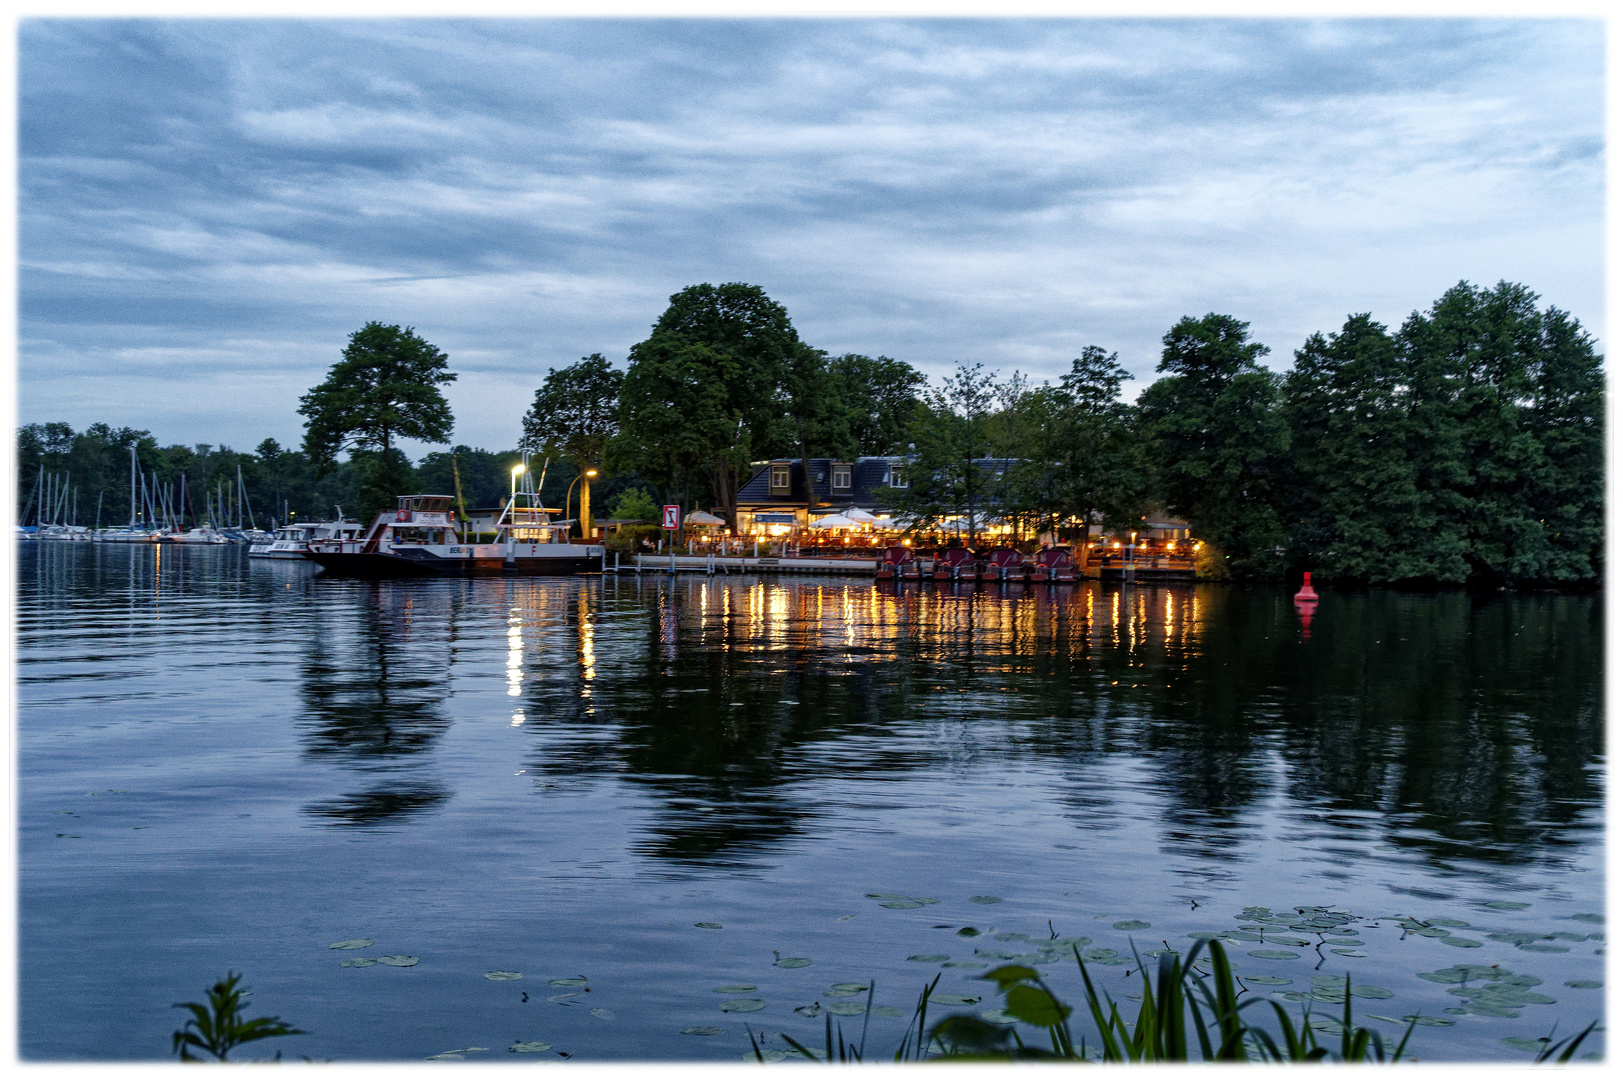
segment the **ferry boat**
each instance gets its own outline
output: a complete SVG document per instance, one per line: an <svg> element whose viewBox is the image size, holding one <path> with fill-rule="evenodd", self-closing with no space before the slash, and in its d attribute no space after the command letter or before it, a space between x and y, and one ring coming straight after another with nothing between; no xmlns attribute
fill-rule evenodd
<svg viewBox="0 0 1623 1080"><path fill-rule="evenodd" d="M357 539L363 530L361 523L355 521L335 520L326 522L304 522L288 524L277 529L267 542L256 543L250 546L248 556L254 558L305 560L312 541L332 539L343 541Z"/></svg>
<svg viewBox="0 0 1623 1080"><path fill-rule="evenodd" d="M526 492L511 496L496 524L497 540L491 543L468 543L459 538L450 513L452 497L441 495L400 495L395 511L381 511L363 536L352 540L313 540L306 555L333 576L392 578L424 576L565 575L600 569L606 548L599 544L571 543L568 534L571 522L551 522L548 512L538 506L516 506Z"/></svg>

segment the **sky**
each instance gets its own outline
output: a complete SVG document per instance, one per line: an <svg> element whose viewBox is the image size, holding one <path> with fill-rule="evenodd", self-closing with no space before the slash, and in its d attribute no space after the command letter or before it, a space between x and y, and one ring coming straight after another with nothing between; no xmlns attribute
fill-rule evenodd
<svg viewBox="0 0 1623 1080"><path fill-rule="evenodd" d="M1394 327L1457 282L1519 281L1579 319L1604 349L1604 24L1590 19L1124 20L1118 19L24 20L18 31L18 421L144 427L164 443L299 443L298 397L325 377L351 333L370 320L409 326L450 354L456 442L499 451L517 443L523 413L548 371L598 351L620 365L677 291L696 282L751 282L786 307L802 339L829 352L894 356L937 378L961 362L1051 380L1088 344L1116 352L1134 376L1129 398L1154 379L1163 335L1179 317L1216 311L1247 320L1281 371L1305 338L1365 311Z"/></svg>

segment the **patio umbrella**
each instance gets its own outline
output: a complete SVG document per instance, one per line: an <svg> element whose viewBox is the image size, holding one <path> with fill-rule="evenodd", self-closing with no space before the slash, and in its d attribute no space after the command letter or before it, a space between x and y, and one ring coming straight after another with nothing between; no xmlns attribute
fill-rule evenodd
<svg viewBox="0 0 1623 1080"><path fill-rule="evenodd" d="M833 514L818 519L810 523L810 527L816 529L826 529L855 527L858 523L841 514Z"/></svg>
<svg viewBox="0 0 1623 1080"><path fill-rule="evenodd" d="M693 510L684 519L684 524L710 526L726 524L724 519L700 510Z"/></svg>
<svg viewBox="0 0 1623 1080"><path fill-rule="evenodd" d="M853 507L844 512L844 516L855 522L862 524L870 524L875 523L878 519L872 514L862 509Z"/></svg>

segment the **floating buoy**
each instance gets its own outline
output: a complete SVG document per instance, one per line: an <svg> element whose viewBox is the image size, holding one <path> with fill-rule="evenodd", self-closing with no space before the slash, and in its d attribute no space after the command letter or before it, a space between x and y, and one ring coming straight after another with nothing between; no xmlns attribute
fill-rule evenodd
<svg viewBox="0 0 1623 1080"><path fill-rule="evenodd" d="M1303 584L1301 589L1295 595L1294 599L1298 602L1316 602L1319 596L1311 586L1311 574L1305 572L1303 578Z"/></svg>

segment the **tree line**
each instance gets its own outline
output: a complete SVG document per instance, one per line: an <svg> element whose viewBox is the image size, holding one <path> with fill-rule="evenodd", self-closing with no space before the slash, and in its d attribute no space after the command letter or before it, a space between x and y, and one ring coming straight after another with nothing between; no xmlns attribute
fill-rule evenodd
<svg viewBox="0 0 1623 1080"><path fill-rule="evenodd" d="M1346 582L1463 584L1587 583L1600 580L1604 534L1604 377L1593 341L1576 320L1517 283L1478 287L1462 282L1393 331L1365 313L1305 340L1285 373L1268 368L1246 322L1218 313L1180 319L1163 337L1158 377L1133 403L1121 398L1128 374L1114 353L1088 345L1058 380L1040 383L965 363L934 386L906 362L852 353L832 355L801 340L784 308L751 284L694 285L677 293L619 371L599 353L547 373L523 419L519 446L501 453L461 446L409 463L396 440L450 441L452 414L438 388L454 379L446 355L408 329L371 323L355 334L326 381L300 399L307 437L297 451L266 440L250 455L207 446L159 448L148 432L97 424L78 434L63 424L30 424L19 432L20 498L41 463L101 492L108 523L126 516L128 445L161 483L185 471L194 487L241 475L253 505L323 517L334 503L367 514L407 489L453 492L457 477L469 506L499 504L508 490L510 464L524 451L550 459L542 499L559 506L576 477L590 468L613 517L650 517L658 500L711 508L736 523L737 493L757 460L821 458L882 454L904 457L907 486L889 490L890 505L926 526L949 520L973 534L993 517L1013 524L1019 536L1133 527L1155 505L1187 520L1210 554L1204 566L1217 577L1268 578L1303 569Z"/></svg>

